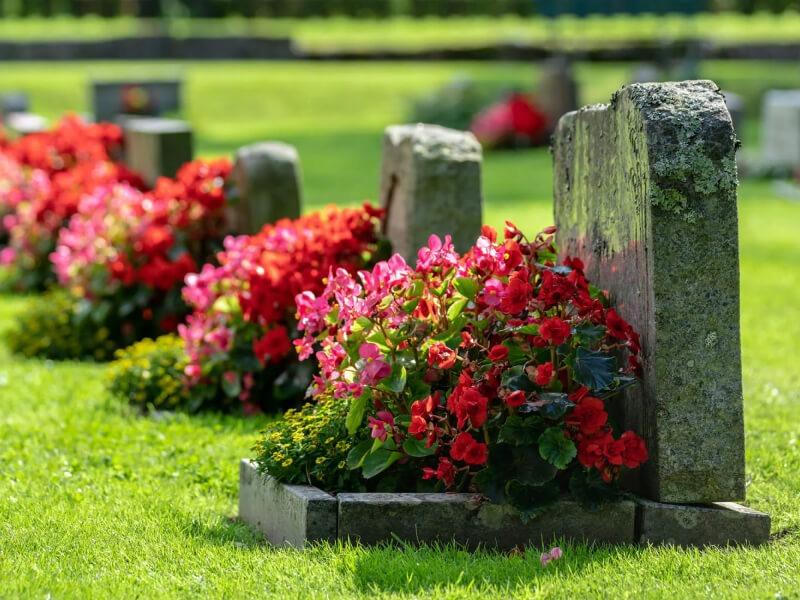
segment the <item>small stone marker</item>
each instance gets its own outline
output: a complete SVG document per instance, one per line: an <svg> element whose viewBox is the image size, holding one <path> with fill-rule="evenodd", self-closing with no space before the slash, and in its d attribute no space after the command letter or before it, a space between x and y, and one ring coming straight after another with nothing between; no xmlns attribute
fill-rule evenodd
<svg viewBox="0 0 800 600"><path fill-rule="evenodd" d="M151 80L147 81L92 81L92 97L94 117L97 122L116 120L117 116L127 114L155 116L171 112L179 111L181 107L181 82L177 80Z"/></svg>
<svg viewBox="0 0 800 600"><path fill-rule="evenodd" d="M193 154L193 139L191 126L184 121L158 118L132 118L126 120L123 125L125 141L125 162L128 167L142 175L147 185L153 185L159 176L173 177L183 164L192 160Z"/></svg>
<svg viewBox="0 0 800 600"><path fill-rule="evenodd" d="M0 114L7 115L10 113L27 113L30 108L28 95L23 92L11 92L0 95Z"/></svg>
<svg viewBox="0 0 800 600"><path fill-rule="evenodd" d="M561 116L578 108L578 90L577 83L573 75L569 59L562 57L556 57L543 63L536 94L537 103L548 116L551 124L555 126Z"/></svg>
<svg viewBox="0 0 800 600"><path fill-rule="evenodd" d="M252 234L258 232L266 223L273 223L282 218L298 218L301 213L301 192L300 167L298 153L293 146L278 142L262 142L242 147L237 151L234 166L230 178L234 185L234 199L229 212L229 220L232 230L238 234Z"/></svg>
<svg viewBox="0 0 800 600"><path fill-rule="evenodd" d="M789 171L800 166L800 90L769 90L764 97L762 108L762 124L761 124L764 166L770 169L782 171Z"/></svg>
<svg viewBox="0 0 800 600"><path fill-rule="evenodd" d="M730 114L734 129L741 139L741 134L744 123L745 109L744 99L738 94L728 91L722 91L722 92L726 106Z"/></svg>
<svg viewBox="0 0 800 600"><path fill-rule="evenodd" d="M715 84L707 80L675 83L632 84L615 93L610 105L595 105L563 116L554 138L554 194L558 244L563 255L578 256L585 262L587 275L598 287L609 290L612 303L641 335L643 379L621 402L621 425L645 435L651 455L641 472L643 494L661 502L698 503L744 499L744 453L739 318L739 284L735 154L737 143L726 105Z"/></svg>
<svg viewBox="0 0 800 600"><path fill-rule="evenodd" d="M13 112L5 115L5 126L11 131L20 136L43 131L47 129L48 122L46 118L38 114L23 112Z"/></svg>
<svg viewBox="0 0 800 600"><path fill-rule="evenodd" d="M482 223L481 146L471 133L430 125L419 124L387 127L384 135L382 172L380 191L381 203L386 212L385 229L395 252L399 253L411 264L415 263L418 249L427 244L430 234L451 235L456 249L461 252L466 251L479 236Z"/></svg>

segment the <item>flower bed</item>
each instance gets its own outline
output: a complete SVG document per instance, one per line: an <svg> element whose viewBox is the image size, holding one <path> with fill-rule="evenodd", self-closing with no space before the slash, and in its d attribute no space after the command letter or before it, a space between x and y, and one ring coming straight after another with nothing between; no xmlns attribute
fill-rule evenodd
<svg viewBox="0 0 800 600"><path fill-rule="evenodd" d="M427 247L421 249L414 269L397 256L357 275L337 269L320 295L308 291L297 296L299 327L304 337L296 343L302 359L315 355L321 367L312 389L318 405L267 429L258 449L260 467L278 480L341 489L335 481L358 489L402 491L477 491L495 502L513 505L523 516L532 516L566 491L586 502L597 502L614 495L614 484L623 468L634 469L648 458L644 443L634 431L615 435L604 403L636 380L638 335L609 305L603 293L586 282L580 261L571 258L557 266L551 228L530 241L510 223L501 241L489 227L466 255L458 256L449 240L432 237ZM332 432L323 441L319 432Z"/></svg>
<svg viewBox="0 0 800 600"><path fill-rule="evenodd" d="M275 409L298 400L306 390L314 369L311 363L299 364L290 341L297 336L294 297L305 289L320 294L325 287L324 278L333 269L353 273L369 264L381 250L379 238L379 211L367 205L359 209L328 208L293 220L286 219L264 227L257 235L228 237L214 264L205 264L199 273L187 276L183 296L193 311L178 328L185 345L185 388L180 398L155 397L146 390L140 401L135 399L139 392L121 394L137 403L158 406L182 406L191 410L202 408L235 409L252 412L264 409ZM115 366L116 377L112 377L112 390L125 390L129 378L124 364ZM124 363L130 356L119 355Z"/></svg>
<svg viewBox="0 0 800 600"><path fill-rule="evenodd" d="M122 131L118 126L110 124L89 124L73 116L68 116L50 131L27 135L10 142L4 142L0 148L0 212L6 246L0 254L0 262L12 268L11 285L18 290L41 290L55 279L48 257L55 247L57 237L60 230L78 209L82 196L102 186L122 181L139 189L143 186L140 178L116 161L122 147Z"/></svg>

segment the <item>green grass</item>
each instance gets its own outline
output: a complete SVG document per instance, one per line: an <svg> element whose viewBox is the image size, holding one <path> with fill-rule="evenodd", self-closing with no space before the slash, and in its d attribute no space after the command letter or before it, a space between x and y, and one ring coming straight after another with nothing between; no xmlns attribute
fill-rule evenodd
<svg viewBox="0 0 800 600"><path fill-rule="evenodd" d="M177 36L198 35L210 36L233 35L290 36L300 49L316 51L348 50L365 51L376 49L412 50L482 46L505 42L543 44L554 48L575 49L623 44L633 42L659 42L665 40L702 38L722 43L800 41L800 14L789 12L780 15L763 13L748 16L736 13L703 14L694 16L670 15L563 17L557 19L506 17L413 18L401 17L383 20L356 20L347 18L279 19L247 19L239 18L196 20L181 18L160 21L129 18L104 19L96 17L72 18L7 18L0 21L0 40L53 39L100 39L123 36L169 33Z"/></svg>
<svg viewBox="0 0 800 600"><path fill-rule="evenodd" d="M469 554L454 548L376 548L318 546L304 553L269 547L236 519L237 459L248 455L266 418L240 419L215 415L140 417L105 395L102 365L19 360L0 347L0 584L0 598L304 597L573 598L797 598L800 587L800 432L797 414L800 409L800 243L797 236L800 205L774 197L767 182L744 182L740 196L743 354L747 453L748 504L773 515L773 539L765 548L696 550L565 546L565 559L542 570L535 550L520 558L488 553ZM349 202L371 194L376 189L380 132L385 124L402 120L405 98L462 70L484 78L529 78L533 70L524 65L313 65L183 64L188 82L188 116L196 123L201 152L217 154L262 137L281 137L298 144L303 158L306 189L312 207L327 201ZM550 160L545 150L486 155L486 221L498 226L508 217L530 231L551 222ZM37 85L36 108L55 116L61 107L85 108L82 86L87 71L98 65L28 65L0 72L0 86ZM586 102L604 99L625 76L625 67L579 67ZM733 81L751 82L760 74L776 80L791 73L746 64L717 71ZM0 297L0 329L27 306L25 297ZM141 65L120 65L121 70L140 70Z"/></svg>

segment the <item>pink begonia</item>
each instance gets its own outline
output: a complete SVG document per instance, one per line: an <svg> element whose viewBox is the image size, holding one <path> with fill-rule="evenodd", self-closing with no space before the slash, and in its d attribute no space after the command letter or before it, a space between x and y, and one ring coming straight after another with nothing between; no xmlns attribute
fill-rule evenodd
<svg viewBox="0 0 800 600"><path fill-rule="evenodd" d="M484 288L480 295L480 300L489 307L495 307L499 305L502 300L502 295L505 289L505 285L499 280L494 278L490 278L485 283Z"/></svg>
<svg viewBox="0 0 800 600"><path fill-rule="evenodd" d="M377 418L373 417L368 417L368 425L371 429L371 438L383 441L387 439L389 433L394 426L394 417L389 411L381 411L376 414Z"/></svg>
<svg viewBox="0 0 800 600"><path fill-rule="evenodd" d="M437 267L441 267L445 270L457 265L460 256L455 252L450 234L445 236L444 242L436 235L431 235L428 241L428 245L419 249L416 270L419 272L427 272Z"/></svg>
<svg viewBox="0 0 800 600"><path fill-rule="evenodd" d="M359 380L361 384L366 386L373 385L388 376L391 372L391 366L382 359L382 354L377 344L365 343L359 347L359 355L363 361L363 366L360 371Z"/></svg>

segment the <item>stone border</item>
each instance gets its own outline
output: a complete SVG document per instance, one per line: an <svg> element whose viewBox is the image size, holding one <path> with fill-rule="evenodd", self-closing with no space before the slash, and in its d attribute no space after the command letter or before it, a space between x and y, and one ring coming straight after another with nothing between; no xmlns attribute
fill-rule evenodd
<svg viewBox="0 0 800 600"><path fill-rule="evenodd" d="M482 547L506 550L525 545L540 546L558 538L593 543L698 546L765 543L769 538L770 520L769 515L732 503L718 503L711 505L682 505L664 504L641 499L620 501L590 512L571 499L561 499L541 516L524 524L517 515L501 506L481 502L476 495L432 493L340 493L335 497L312 486L286 485L259 473L255 462L243 458L240 464L239 517L262 534L274 545L301 548L315 541L349 540L367 545L398 541L414 544L453 541L471 549Z"/></svg>

